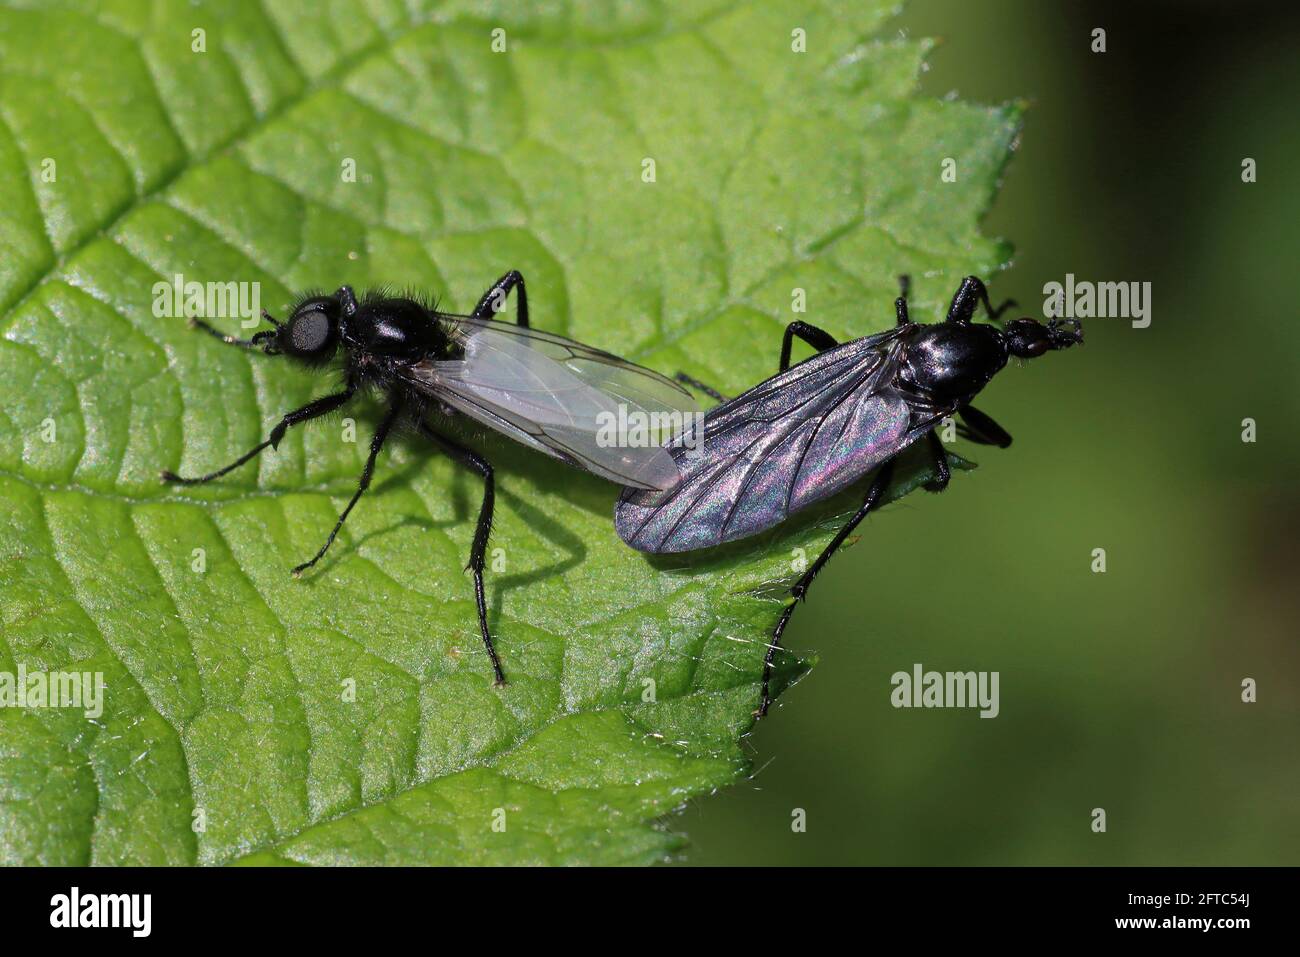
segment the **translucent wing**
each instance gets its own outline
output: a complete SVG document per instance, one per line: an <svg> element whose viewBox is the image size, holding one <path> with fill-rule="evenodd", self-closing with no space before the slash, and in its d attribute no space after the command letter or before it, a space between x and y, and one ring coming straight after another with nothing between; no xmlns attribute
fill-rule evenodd
<svg viewBox="0 0 1300 957"><path fill-rule="evenodd" d="M411 384L476 420L524 444L623 485L644 489L668 489L681 478L677 465L662 445L689 425L699 411L693 398L680 386L657 373L563 337L499 321L454 317L448 320L449 332L464 351L457 359L424 360L403 373Z"/></svg>
<svg viewBox="0 0 1300 957"><path fill-rule="evenodd" d="M619 535L635 549L657 553L688 551L746 537L777 525L791 513L843 489L923 435L934 419L912 425L912 406L892 387L900 358L902 330L893 330L827 350L706 413L700 447L693 451L676 442L670 450L682 472L682 481L668 492L625 491L616 507L615 520Z"/></svg>

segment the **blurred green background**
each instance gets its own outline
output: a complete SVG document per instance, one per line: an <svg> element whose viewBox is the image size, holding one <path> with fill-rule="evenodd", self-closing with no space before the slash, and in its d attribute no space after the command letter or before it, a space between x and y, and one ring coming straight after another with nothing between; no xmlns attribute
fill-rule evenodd
<svg viewBox="0 0 1300 957"><path fill-rule="evenodd" d="M1295 184L1300 21L1295 5L1235 3L1051 4L1029 0L914 0L895 24L910 35L941 37L922 89L979 102L1030 101L1023 134L984 229L1016 245L1012 268L992 278L993 298L1016 297L1024 314L1042 315L1043 283L1065 279L1152 282L1152 323L1142 330L1119 318L1088 322L1086 347L1005 371L978 404L1017 438L1006 451L958 445L981 465L940 496L915 495L864 523L859 544L833 561L787 632L786 646L821 661L748 739L758 771L749 782L693 806L666 825L691 835L690 864L1299 864L1300 860L1300 719L1297 570L1298 249L1300 193ZM1001 715L992 721L962 710L894 710L889 676L918 662L928 669L1000 671ZM1107 29L1107 53L1089 52L1092 28ZM946 300L952 289L915 289L919 302ZM1258 703L1241 703L1241 681L1258 681ZM1107 550L1106 574L1090 571L1093 548ZM1256 444L1240 441L1246 416L1259 423ZM1256 184L1240 180L1245 156L1259 164ZM1091 810L1106 809L1107 833L1092 833ZM796 807L807 811L807 832L791 832Z"/></svg>

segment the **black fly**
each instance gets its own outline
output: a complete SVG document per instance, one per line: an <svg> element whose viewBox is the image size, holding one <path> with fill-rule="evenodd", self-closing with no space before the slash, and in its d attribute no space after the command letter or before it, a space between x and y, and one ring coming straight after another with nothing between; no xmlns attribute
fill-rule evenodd
<svg viewBox="0 0 1300 957"><path fill-rule="evenodd" d="M673 458L653 439L637 444L609 441L609 420L640 416L664 429L680 429L683 419L695 415L696 403L681 386L656 373L568 339L530 329L525 284L519 272L512 270L491 286L469 316L444 313L411 298L372 293L358 300L346 285L332 295L312 295L298 302L283 325L264 312L262 317L276 327L243 339L227 336L200 320L193 323L226 343L288 357L313 368L325 368L342 351L343 388L284 415L265 440L228 465L207 475L185 478L164 470L162 481L190 485L215 480L278 445L290 427L334 412L365 390L381 393L388 407L373 437L358 487L317 554L292 570L296 577L316 563L330 547L353 507L369 486L377 457L394 426L406 421L450 457L483 477L485 488L467 568L473 573L479 627L498 685L505 680L487 625L483 572L494 503L494 470L482 456L439 433L428 421L431 415L466 416L537 450L625 486L650 490L670 488L681 478ZM517 290L517 325L492 319L512 290Z"/></svg>
<svg viewBox="0 0 1300 957"><path fill-rule="evenodd" d="M790 323L784 334L778 374L731 401L685 375L677 377L723 402L705 414L702 436L676 440L669 448L682 471L681 483L665 491L625 489L616 508L615 523L621 537L637 550L653 553L680 552L709 547L769 530L793 513L846 488L875 468L877 472L859 509L791 588L793 596L774 629L765 660L759 716L767 712L772 661L792 612L826 562L881 499L890 482L894 458L915 441L926 439L936 476L927 488L940 492L949 481L948 461L935 427L954 413L962 418L958 434L977 443L1008 447L1012 437L989 417L968 404L1011 357L1033 358L1083 341L1078 321L1040 323L1027 317L1008 322L1004 329L971 321L979 303L993 319L1015 303L1009 300L993 310L983 283L973 275L962 282L942 324L914 324L908 316L906 276L897 303L894 329L839 345L827 332L803 322ZM818 350L818 354L791 367L790 354L794 336Z"/></svg>

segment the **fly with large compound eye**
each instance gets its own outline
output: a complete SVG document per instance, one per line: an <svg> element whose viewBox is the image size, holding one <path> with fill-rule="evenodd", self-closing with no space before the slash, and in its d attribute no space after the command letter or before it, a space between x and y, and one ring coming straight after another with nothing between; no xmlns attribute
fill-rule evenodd
<svg viewBox="0 0 1300 957"><path fill-rule="evenodd" d="M1001 327L971 322L979 304L994 319L1014 304L1010 299L994 310L983 283L973 275L962 281L942 324L912 323L907 304L908 278L902 276L894 329L839 345L827 332L803 322L790 323L783 337L778 374L732 400L683 374L677 377L721 402L705 414L702 436L677 439L668 447L683 473L680 483L665 491L625 489L615 509L616 529L629 546L648 553L676 553L711 547L770 530L793 513L838 493L876 469L876 474L859 508L791 588L792 596L776 625L766 654L758 716L767 712L773 659L791 615L824 565L864 518L879 505L890 483L895 457L918 440L926 440L936 476L926 487L941 492L950 480L947 456L934 428L949 415L961 417L958 434L977 443L1008 447L1012 436L969 402L1013 357L1032 358L1082 342L1080 324L1017 319ZM790 352L795 336L819 351L812 357L791 367Z"/></svg>
<svg viewBox="0 0 1300 957"><path fill-rule="evenodd" d="M191 486L216 480L280 444L289 428L337 411L363 390L379 393L388 406L373 436L357 488L318 553L292 570L297 577L322 559L371 481L377 457L395 426L407 423L455 461L483 477L484 491L467 567L473 574L478 627L498 685L506 680L488 628L483 574L494 505L494 470L484 457L444 435L429 421L439 416L466 417L545 454L625 486L649 490L669 488L681 478L676 462L660 444L697 413L694 399L680 385L652 371L564 337L530 329L524 277L512 269L487 290L469 316L441 312L413 297L374 292L358 299L347 285L330 295L310 295L299 301L283 324L264 312L262 317L274 327L244 339L226 335L201 320L192 323L226 343L288 357L312 369L341 364L343 388L284 415L266 439L225 467L198 477L182 477L168 470L160 473L164 482ZM610 441L609 422L639 417L673 431L640 443ZM517 291L517 324L493 320L511 291Z"/></svg>

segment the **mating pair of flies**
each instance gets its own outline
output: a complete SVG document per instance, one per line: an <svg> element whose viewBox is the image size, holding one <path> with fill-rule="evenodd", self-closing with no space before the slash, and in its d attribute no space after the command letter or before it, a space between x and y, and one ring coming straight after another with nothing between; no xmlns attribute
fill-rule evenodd
<svg viewBox="0 0 1300 957"><path fill-rule="evenodd" d="M908 313L906 276L895 304L897 323L891 330L841 344L823 330L797 320L785 329L777 374L732 400L682 374L675 381L601 350L530 328L525 284L519 271L508 272L491 287L468 316L444 312L415 298L375 291L358 299L347 285L330 295L307 295L282 324L263 312L272 327L240 340L197 320L195 324L226 343L291 358L312 368L342 367L342 388L283 415L266 440L218 471L193 478L162 472L165 483L200 484L219 478L279 444L289 428L336 411L364 391L377 393L387 402L355 492L316 555L292 570L295 577L321 560L371 481L377 457L395 427L406 424L484 480L484 493L467 567L473 575L479 629L498 684L506 681L487 623L483 573L494 504L494 469L483 457L442 432L444 421L465 416L518 442L624 486L615 511L615 527L626 543L649 554L693 551L758 534L876 471L860 507L795 583L767 648L758 715L767 713L773 657L795 607L833 553L883 498L898 454L919 440L926 441L936 476L927 487L942 491L949 479L948 459L934 429L947 416L960 416L959 434L974 442L1007 447L1012 436L969 402L1012 357L1033 358L1083 341L1079 323L1014 319L1001 328L971 321L979 304L993 320L1014 304L1010 299L993 309L984 284L974 276L963 279L942 324L913 324ZM681 383L695 387L719 402L704 415L701 434L681 434L660 445L611 444L604 429L611 416L645 414L652 421L689 421L697 406ZM791 366L791 347L797 337L818 351L814 356ZM494 319L512 291L517 295L516 324Z"/></svg>

